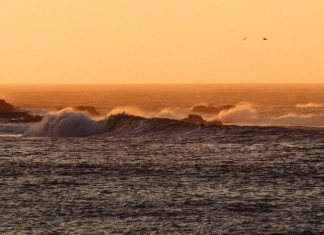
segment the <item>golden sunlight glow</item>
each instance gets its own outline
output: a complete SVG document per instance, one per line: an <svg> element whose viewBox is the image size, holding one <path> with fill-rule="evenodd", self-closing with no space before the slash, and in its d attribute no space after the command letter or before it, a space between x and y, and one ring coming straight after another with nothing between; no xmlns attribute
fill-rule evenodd
<svg viewBox="0 0 324 235"><path fill-rule="evenodd" d="M324 0L299 1L293 0L167 0L29 0L2 0L0 6L0 83L173 83L210 83L299 82L303 83L314 82L324 82ZM262 40L263 36L270 40Z"/></svg>

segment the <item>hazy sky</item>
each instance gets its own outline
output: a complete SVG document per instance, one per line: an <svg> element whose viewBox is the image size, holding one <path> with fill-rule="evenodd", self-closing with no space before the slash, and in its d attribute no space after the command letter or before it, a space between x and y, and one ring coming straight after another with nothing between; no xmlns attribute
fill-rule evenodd
<svg viewBox="0 0 324 235"><path fill-rule="evenodd" d="M0 0L0 83L150 83L173 82L184 83L283 82L324 82L324 0L158 0ZM263 36L268 37L269 41L260 40ZM245 41L241 40L245 37L249 38Z"/></svg>

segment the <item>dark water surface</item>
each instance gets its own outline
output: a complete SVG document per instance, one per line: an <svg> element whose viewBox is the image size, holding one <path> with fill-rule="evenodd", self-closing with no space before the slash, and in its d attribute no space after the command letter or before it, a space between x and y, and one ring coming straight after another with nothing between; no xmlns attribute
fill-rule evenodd
<svg viewBox="0 0 324 235"><path fill-rule="evenodd" d="M324 234L324 202L324 129L257 127L215 127L197 126L174 131L164 130L129 134L125 136L96 136L85 138L45 138L4 136L0 137L0 234L107 234L118 233L145 234L149 233L252 234Z"/></svg>

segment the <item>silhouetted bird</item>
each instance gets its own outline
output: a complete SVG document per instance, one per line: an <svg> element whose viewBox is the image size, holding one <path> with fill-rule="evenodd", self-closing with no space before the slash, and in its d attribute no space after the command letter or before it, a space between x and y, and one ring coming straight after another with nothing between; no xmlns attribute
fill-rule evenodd
<svg viewBox="0 0 324 235"><path fill-rule="evenodd" d="M244 40L243 41L247 40L247 37L246 37L242 39Z"/></svg>
<svg viewBox="0 0 324 235"><path fill-rule="evenodd" d="M267 38L263 37L263 40L265 41L269 40Z"/></svg>

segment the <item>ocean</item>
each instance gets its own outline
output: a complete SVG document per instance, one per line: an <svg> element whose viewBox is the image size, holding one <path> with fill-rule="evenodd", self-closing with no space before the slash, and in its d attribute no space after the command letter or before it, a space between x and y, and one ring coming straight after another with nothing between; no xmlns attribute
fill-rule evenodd
<svg viewBox="0 0 324 235"><path fill-rule="evenodd" d="M36 123L0 123L0 234L253 234L324 234L324 191L324 85L32 85L26 86L0 85L0 97L13 104L19 109L44 116L43 121ZM220 121L223 125L192 123L180 121L193 112L208 121ZM96 116L73 108L80 105L95 107L101 114Z"/></svg>

